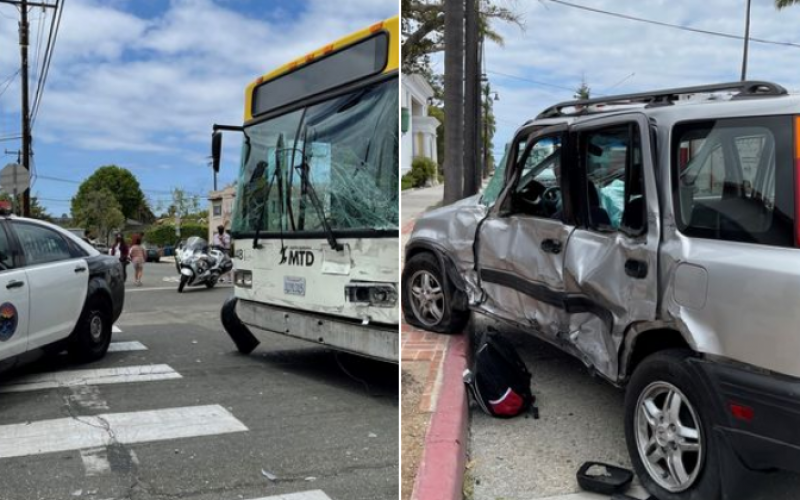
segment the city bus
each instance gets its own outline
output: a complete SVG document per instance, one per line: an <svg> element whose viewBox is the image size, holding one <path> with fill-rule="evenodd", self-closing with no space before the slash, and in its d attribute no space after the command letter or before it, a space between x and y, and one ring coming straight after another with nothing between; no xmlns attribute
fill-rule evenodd
<svg viewBox="0 0 800 500"><path fill-rule="evenodd" d="M219 170L223 130L242 132L243 142L230 231L233 240L234 294L222 307L222 324L243 354L255 349L263 332L282 334L348 352L390 362L399 361L399 122L399 21L396 16L352 34L257 78L246 88L243 126L215 125L212 140L212 162L215 173Z"/></svg>

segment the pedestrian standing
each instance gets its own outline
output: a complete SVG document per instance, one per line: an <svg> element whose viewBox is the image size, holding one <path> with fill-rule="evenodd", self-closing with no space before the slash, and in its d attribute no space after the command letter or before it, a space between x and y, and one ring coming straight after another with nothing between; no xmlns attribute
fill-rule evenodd
<svg viewBox="0 0 800 500"><path fill-rule="evenodd" d="M135 235L132 240L132 245L129 252L130 259L134 268L134 278L136 286L142 286L143 271L146 260L146 252L142 245L142 239L141 235Z"/></svg>
<svg viewBox="0 0 800 500"><path fill-rule="evenodd" d="M127 281L127 266L129 263L129 247L125 241L124 236L120 233L116 233L115 242L109 252L113 256L117 256L122 265L123 271L123 281Z"/></svg>
<svg viewBox="0 0 800 500"><path fill-rule="evenodd" d="M229 232L227 234L223 225L219 225L217 228L217 233L214 233L212 246L222 251L229 257L231 257L230 253L231 247L231 238ZM223 276L222 276L220 281L225 282L230 281L229 274L231 273L227 273Z"/></svg>

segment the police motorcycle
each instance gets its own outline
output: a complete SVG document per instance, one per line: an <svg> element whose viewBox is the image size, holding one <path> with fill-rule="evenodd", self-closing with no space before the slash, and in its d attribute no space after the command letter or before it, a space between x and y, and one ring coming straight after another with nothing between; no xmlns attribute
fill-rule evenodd
<svg viewBox="0 0 800 500"><path fill-rule="evenodd" d="M186 286L195 286L204 285L208 288L213 288L221 277L232 270L233 264L229 256L222 249L210 247L207 241L202 238L194 236L188 239L176 252L176 265L180 274L180 279L177 292L181 294Z"/></svg>

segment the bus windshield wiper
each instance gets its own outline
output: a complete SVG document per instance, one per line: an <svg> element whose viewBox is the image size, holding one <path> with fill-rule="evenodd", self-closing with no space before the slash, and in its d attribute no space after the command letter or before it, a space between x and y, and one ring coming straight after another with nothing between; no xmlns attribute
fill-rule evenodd
<svg viewBox="0 0 800 500"><path fill-rule="evenodd" d="M306 151L308 140L308 127L305 127L303 135L303 147L301 156L302 162L297 168L299 169L302 182L305 187L317 214L326 233L328 242L332 249L336 251L340 251L344 248L337 240L335 235L325 215L323 206L310 179L310 166L307 160Z"/></svg>
<svg viewBox="0 0 800 500"><path fill-rule="evenodd" d="M263 197L263 201L259 215L256 223L255 234L253 242L253 249L260 249L259 242L260 234L264 218L267 213L267 206L269 201L269 197L272 187L277 179L278 185L279 226L282 231L282 205L283 201L282 176L280 156L282 152L284 144L284 135L281 133L278 138L275 152L276 156L275 166L273 174L268 183ZM261 159L255 170L262 168L266 171L268 170L268 164Z"/></svg>

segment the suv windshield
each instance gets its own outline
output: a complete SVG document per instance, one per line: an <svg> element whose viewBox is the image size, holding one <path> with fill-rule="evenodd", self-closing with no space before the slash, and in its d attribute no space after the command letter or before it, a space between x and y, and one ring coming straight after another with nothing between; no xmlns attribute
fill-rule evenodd
<svg viewBox="0 0 800 500"><path fill-rule="evenodd" d="M263 237L269 237L281 232L320 232L324 230L324 217L334 232L346 230L396 230L399 224L398 197L398 129L397 125L398 87L396 79L390 79L308 107L247 127L242 162L237 190L237 207L231 231L240 234L254 233L259 226ZM311 188L317 193L322 208L315 207L310 195ZM302 169L305 162L309 174L304 177ZM260 225L257 220L263 214Z"/></svg>

